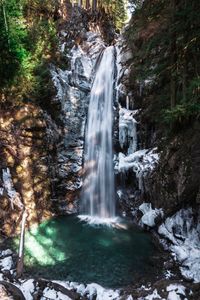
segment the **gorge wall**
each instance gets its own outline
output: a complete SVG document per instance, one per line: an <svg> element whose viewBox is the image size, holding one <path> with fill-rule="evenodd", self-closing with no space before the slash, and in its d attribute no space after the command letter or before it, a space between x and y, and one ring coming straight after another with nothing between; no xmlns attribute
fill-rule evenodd
<svg viewBox="0 0 200 300"><path fill-rule="evenodd" d="M160 57L171 56L159 37L166 32L167 24L159 19L149 21L136 14L117 41L116 46L117 60L116 71L117 75L114 129L115 167L118 211L123 215L129 216L132 220L147 228L153 228L167 239L162 243L171 250L178 261L182 263L182 274L187 278L199 281L198 269L199 265L199 228L200 178L199 117L195 115L185 116L179 115L169 125L160 120L170 116L168 111L163 117L162 110L168 110L170 79L170 74L154 73ZM61 19L58 23L59 51L60 62L52 61L49 65L49 96L43 101L34 101L28 98L11 107L9 101L5 98L1 106L0 130L1 134L1 170L0 195L1 233L9 235L19 232L22 212L25 208L28 213L28 225L39 222L55 214L77 213L83 176L83 157L85 125L91 86L95 69L98 64L98 59L106 45L115 43L116 36L113 26L105 12L87 12L76 7L72 10L68 1L68 11L61 7ZM144 12L148 9L149 2L145 0ZM155 47L151 47L157 37L158 41Z"/></svg>
<svg viewBox="0 0 200 300"><path fill-rule="evenodd" d="M144 227L151 228L159 233L162 238L162 242L165 248L171 250L176 261L180 262L182 275L186 278L199 282L199 230L200 226L199 189L200 184L199 169L199 157L200 153L199 136L199 129L198 98L190 98L184 102L181 97L180 86L184 87L182 80L176 87L176 103L170 103L172 80L168 71L171 67L170 55L172 55L171 50L165 39L169 38L168 33L170 25L167 18L163 20L163 15L169 13L166 1L161 6L159 1L145 1L141 9L136 10L129 24L124 30L121 41L119 41L119 61L120 67L118 87L118 97L120 106L118 154L116 158L115 168L117 176L119 202L122 212ZM191 114L189 106L197 107ZM192 77L192 70L190 69L190 81ZM182 21L176 20L176 25ZM194 87L193 94L197 93ZM179 9L183 9L180 4Z"/></svg>
<svg viewBox="0 0 200 300"><path fill-rule="evenodd" d="M98 66L98 59L106 45L111 44L115 37L114 26L103 10L99 12L86 11L76 6L72 9L70 1L66 1L66 5L60 7L60 16L57 23L58 37L58 53L54 54L54 59L49 63L44 86L41 95L42 99L22 99L16 105L14 101L10 101L11 95L4 99L1 106L1 120L0 124L1 140L1 179L0 183L1 211L1 234L11 235L19 232L22 215L25 208L28 213L27 222L28 227L34 223L39 223L43 220L57 214L74 213L78 211L78 201L80 197L80 189L82 185L83 171L83 155L85 126L90 90L96 63Z"/></svg>

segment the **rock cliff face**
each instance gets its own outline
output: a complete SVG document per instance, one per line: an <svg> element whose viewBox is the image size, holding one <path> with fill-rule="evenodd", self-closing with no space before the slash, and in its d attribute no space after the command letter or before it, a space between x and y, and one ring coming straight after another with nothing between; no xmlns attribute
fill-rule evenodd
<svg viewBox="0 0 200 300"><path fill-rule="evenodd" d="M68 67L59 68L55 66L51 66L51 73L53 82L57 92L56 97L51 101L59 106L58 114L55 119L56 125L59 124L59 141L56 146L56 152L53 159L54 181L53 196L58 212L62 212L73 213L77 211L79 196L79 192L82 185L83 171L82 169L83 161L84 139L86 118L88 108L90 91L96 66L98 65L98 59L105 47L107 42L114 38L114 32L111 25L107 24L107 34L103 22L104 18L101 14L92 16L89 12L84 12L77 8L72 11L71 19L67 25L63 27L60 33L60 48L65 58L68 63Z"/></svg>
<svg viewBox="0 0 200 300"><path fill-rule="evenodd" d="M200 148L199 141L199 121L191 121L183 125L183 128L175 128L170 135L162 127L158 127L158 123L152 117L157 108L157 101L153 101L153 95L156 96L160 88L156 85L157 79L153 78L142 81L133 75L138 63L137 58L137 51L140 51L140 46L137 45L137 38L132 48L125 38L119 42L119 60L120 70L118 73L118 96L120 107L119 130L119 145L115 168L117 175L117 183L120 209L122 210L124 215L128 215L136 222L143 226L150 228L158 229L159 234L169 242L167 244L163 238L166 249L172 250L174 256L181 266L182 275L187 278L199 281L198 273L199 265L198 257L200 252L199 243L199 226L200 222L199 205L200 168L199 161Z"/></svg>
<svg viewBox="0 0 200 300"><path fill-rule="evenodd" d="M199 162L200 158L200 147L199 143L200 133L199 129L200 129L199 123L196 122L183 131L182 131L170 140L168 145L165 150L163 150L158 168L154 172L149 179L149 185L151 201L157 206L163 207L169 215L172 213L183 207L192 206L197 207L199 204L199 193L200 179L199 174L200 170L200 166Z"/></svg>
<svg viewBox="0 0 200 300"><path fill-rule="evenodd" d="M28 213L27 224L36 223L52 215L50 202L49 200L51 189L49 174L49 161L52 145L45 134L49 131L44 112L40 108L33 104L26 104L9 110L1 109L0 128L1 138L0 147L1 155L0 159L1 167L0 194L1 201L0 208L1 232L11 235L19 231L23 211L26 209Z"/></svg>
<svg viewBox="0 0 200 300"><path fill-rule="evenodd" d="M76 7L72 8L67 1L68 9L66 13L65 5L61 7L59 13L62 18L58 23L58 30L60 54L59 67L56 63L49 66L50 75L49 98L43 102L24 101L20 106L12 106L12 111L6 101L1 111L0 129L1 137L0 148L1 152L0 165L0 199L1 229L2 233L9 235L19 232L22 214L25 209L28 213L27 224L38 223L54 214L73 213L77 212L80 189L82 185L83 171L82 172L85 127L90 91L94 73L103 49L114 40L115 34L113 27L104 11L93 13Z"/></svg>
<svg viewBox="0 0 200 300"><path fill-rule="evenodd" d="M122 151L127 157L125 160L130 165L126 164L126 171L131 171L132 175L135 173L137 178L137 172L132 167L130 153L134 153L136 150L151 149L158 153L157 162L155 160L154 168L149 168L143 175L143 190L141 189L140 196L142 200L150 202L156 207L164 208L166 215L172 214L183 207L192 206L198 207L199 203L199 187L200 183L199 170L199 158L200 152L199 137L199 121L191 121L180 128L176 129L170 134L158 127L158 123L152 121L152 111L156 111L157 107L157 102L152 100L152 92L156 94L156 90L152 91L152 86L156 86L156 78L152 79L150 83L147 79L144 82L133 76L135 66L136 54L128 45L125 39L121 44L121 56L120 60L121 70L119 74L119 81L118 85L119 93L119 102L121 106L119 129L119 143ZM139 51L139 47L135 48L137 44L133 46L134 51Z"/></svg>

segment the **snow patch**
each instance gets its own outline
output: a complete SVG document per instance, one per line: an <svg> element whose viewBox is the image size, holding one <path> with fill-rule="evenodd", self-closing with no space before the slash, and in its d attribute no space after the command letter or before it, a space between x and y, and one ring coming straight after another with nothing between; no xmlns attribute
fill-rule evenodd
<svg viewBox="0 0 200 300"><path fill-rule="evenodd" d="M10 256L6 257L0 260L0 264L1 270L5 271L6 270L10 270L12 268L13 262L12 258L13 257Z"/></svg>
<svg viewBox="0 0 200 300"><path fill-rule="evenodd" d="M157 289L155 289L152 294L148 295L144 297L141 297L137 300L149 300L158 299L162 299L160 295L158 294Z"/></svg>
<svg viewBox="0 0 200 300"><path fill-rule="evenodd" d="M185 292L186 288L182 285L178 284L170 284L166 289L167 292L169 292L167 300L180 300L182 299L181 296L185 296ZM185 297L184 300L187 300Z"/></svg>
<svg viewBox="0 0 200 300"><path fill-rule="evenodd" d="M168 300L181 300L180 296L178 295L177 294L175 291L170 291L172 292L169 292L167 299Z"/></svg>
<svg viewBox="0 0 200 300"><path fill-rule="evenodd" d="M133 300L133 298L130 294L126 300Z"/></svg>
<svg viewBox="0 0 200 300"><path fill-rule="evenodd" d="M66 295L63 294L63 293L55 291L56 290L52 289L49 288L47 286L43 292L43 297L42 295L41 300L51 299L60 300L71 300L71 298L70 298Z"/></svg>
<svg viewBox="0 0 200 300"><path fill-rule="evenodd" d="M95 283L90 283L92 284L88 284L85 291L88 295L88 299L92 299L92 298L96 293L96 300L118 300L120 295L118 290L115 291L110 289L106 289L99 285Z"/></svg>
<svg viewBox="0 0 200 300"><path fill-rule="evenodd" d="M13 254L12 250L10 249L5 249L7 250L0 251L0 257L3 257L8 256Z"/></svg>
<svg viewBox="0 0 200 300"><path fill-rule="evenodd" d="M139 210L143 213L143 215L141 219L142 224L146 225L150 227L154 227L156 225L155 222L156 217L160 216L163 217L163 210L161 209L156 209L158 208L152 209L151 203L143 203L143 204L139 206Z"/></svg>
<svg viewBox="0 0 200 300"><path fill-rule="evenodd" d="M169 279L174 276L172 272L170 270L166 270L166 272L164 274L166 279Z"/></svg>
<svg viewBox="0 0 200 300"><path fill-rule="evenodd" d="M177 293L182 295L185 296L185 292L186 288L182 285L178 284L171 284L166 288L167 292L174 291Z"/></svg>
<svg viewBox="0 0 200 300"><path fill-rule="evenodd" d="M33 295L34 289L35 291L34 281L33 279L29 279L29 280L22 282L21 285L16 285L22 292L25 298L25 299L30 300L34 299L33 298L32 293Z"/></svg>

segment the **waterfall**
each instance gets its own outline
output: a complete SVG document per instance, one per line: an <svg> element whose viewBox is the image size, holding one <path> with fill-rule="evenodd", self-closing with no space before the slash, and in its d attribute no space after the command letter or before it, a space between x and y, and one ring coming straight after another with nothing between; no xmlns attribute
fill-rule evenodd
<svg viewBox="0 0 200 300"><path fill-rule="evenodd" d="M113 113L113 100L114 78L114 47L110 46L105 49L96 73L92 87L88 112L88 119L85 138L85 162L84 164L85 176L83 188L82 213L92 217L109 218L115 216L114 178L113 165L112 133Z"/></svg>

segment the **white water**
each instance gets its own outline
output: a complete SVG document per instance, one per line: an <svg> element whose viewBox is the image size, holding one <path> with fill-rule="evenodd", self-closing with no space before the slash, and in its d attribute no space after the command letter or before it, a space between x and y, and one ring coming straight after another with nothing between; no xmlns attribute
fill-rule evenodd
<svg viewBox="0 0 200 300"><path fill-rule="evenodd" d="M96 73L92 88L88 113L88 122L86 130L85 143L85 162L84 166L85 174L83 200L82 209L82 213L91 216L89 217L110 218L115 216L114 178L113 165L112 134L113 112L113 100L114 78L114 47L106 47Z"/></svg>

